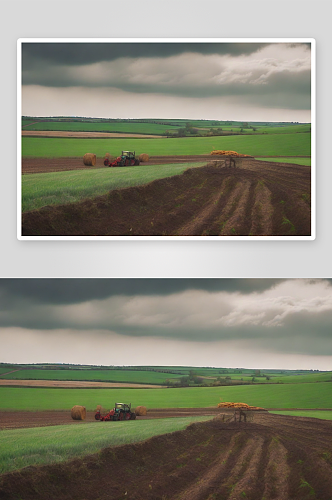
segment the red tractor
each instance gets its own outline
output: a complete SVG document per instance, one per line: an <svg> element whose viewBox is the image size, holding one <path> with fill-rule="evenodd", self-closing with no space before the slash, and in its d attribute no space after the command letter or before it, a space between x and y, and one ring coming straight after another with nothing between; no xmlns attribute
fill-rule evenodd
<svg viewBox="0 0 332 500"><path fill-rule="evenodd" d="M95 419L101 421L115 421L128 420L132 420L136 419L136 413L131 411L131 404L115 403L115 407L106 414L107 415L102 416L98 408L95 414Z"/></svg>
<svg viewBox="0 0 332 500"><path fill-rule="evenodd" d="M139 160L135 156L135 152L123 151L122 152L121 156L117 157L112 163L107 157L104 160L104 165L106 166L113 167L132 166L136 166L140 164Z"/></svg>

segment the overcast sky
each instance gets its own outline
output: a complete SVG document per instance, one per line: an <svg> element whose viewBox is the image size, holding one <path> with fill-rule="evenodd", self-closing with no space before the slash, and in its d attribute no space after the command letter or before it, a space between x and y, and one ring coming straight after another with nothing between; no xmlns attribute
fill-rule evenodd
<svg viewBox="0 0 332 500"><path fill-rule="evenodd" d="M25 363L68 363L110 365L167 365L332 370L332 280L267 279L18 279L1 279L0 284L0 362Z"/></svg>
<svg viewBox="0 0 332 500"><path fill-rule="evenodd" d="M311 59L310 44L260 43L75 43L22 43L22 114L30 116L83 116L113 118L174 118L255 121L289 121L310 122L310 99Z"/></svg>

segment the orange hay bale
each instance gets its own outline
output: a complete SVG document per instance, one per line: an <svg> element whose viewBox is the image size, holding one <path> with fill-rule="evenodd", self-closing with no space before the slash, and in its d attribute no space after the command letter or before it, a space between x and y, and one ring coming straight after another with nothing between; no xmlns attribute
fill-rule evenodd
<svg viewBox="0 0 332 500"><path fill-rule="evenodd" d="M96 155L91 153L86 153L83 157L83 161L84 165L89 166L94 166L96 163Z"/></svg>
<svg viewBox="0 0 332 500"><path fill-rule="evenodd" d="M137 416L143 416L147 415L147 408L144 406L138 406L137 408L136 406L135 412Z"/></svg>
<svg viewBox="0 0 332 500"><path fill-rule="evenodd" d="M140 154L139 157L139 161L142 162L147 162L149 159L149 155L147 154Z"/></svg>
<svg viewBox="0 0 332 500"><path fill-rule="evenodd" d="M86 409L84 406L76 405L71 409L71 415L72 419L77 420L85 420L86 416Z"/></svg>

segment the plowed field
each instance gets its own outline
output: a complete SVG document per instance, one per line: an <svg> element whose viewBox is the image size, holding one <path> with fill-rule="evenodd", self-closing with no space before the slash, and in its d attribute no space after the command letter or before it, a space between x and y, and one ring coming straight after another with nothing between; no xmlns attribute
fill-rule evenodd
<svg viewBox="0 0 332 500"><path fill-rule="evenodd" d="M181 175L154 181L142 186L112 191L106 195L78 203L44 208L22 214L22 235L27 236L249 236L309 236L311 232L311 167L291 164L251 160L242 160L242 168L226 168L223 161L204 167L189 169Z"/></svg>
<svg viewBox="0 0 332 500"><path fill-rule="evenodd" d="M4 474L0 480L0 498L8 500L77 500L189 500L331 500L332 490L332 423L313 419L265 414L259 414L252 423L234 422L225 422L219 417L207 422L192 424L185 430L152 438L140 443L104 449L101 453L61 464L39 467L29 467L18 472Z"/></svg>

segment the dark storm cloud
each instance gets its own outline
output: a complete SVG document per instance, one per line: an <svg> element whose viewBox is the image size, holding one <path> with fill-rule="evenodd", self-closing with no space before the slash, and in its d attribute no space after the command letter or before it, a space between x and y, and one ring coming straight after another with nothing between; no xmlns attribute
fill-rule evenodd
<svg viewBox="0 0 332 500"><path fill-rule="evenodd" d="M154 338L205 343L228 341L252 344L278 352L332 356L332 279L312 279L307 280L295 279L134 279L2 279L0 283L0 330L7 328L21 328L29 337L29 332L40 331L45 337L65 330L68 336L86 333L93 338L97 333L106 339L115 334L127 338Z"/></svg>
<svg viewBox="0 0 332 500"><path fill-rule="evenodd" d="M237 56L256 52L269 44L261 43L24 43L22 46L22 53L23 69L27 70L48 64L51 65L82 65L108 61L112 61L119 58L151 58L153 57L164 58L185 53L196 53L206 55L216 54L223 55L228 54L233 56Z"/></svg>
<svg viewBox="0 0 332 500"><path fill-rule="evenodd" d="M248 104L256 106L286 109L310 110L310 84L311 80L310 53L305 44L223 43L148 43L82 44L78 43L68 44L22 44L23 56L23 65L22 78L23 85L34 85L62 89L77 87L97 90L102 88L107 89L110 93L119 91L136 95L139 100L139 94L177 97L186 99L231 98L240 106Z"/></svg>
<svg viewBox="0 0 332 500"><path fill-rule="evenodd" d="M165 295L177 293L189 290L199 290L211 292L225 291L230 292L240 292L245 294L269 289L283 280L279 279L207 279L201 279L0 279L0 295L1 301L0 310L15 305L18 300L25 300L37 303L48 304L73 304L88 301L105 299L109 297L121 295L127 296L146 295Z"/></svg>

